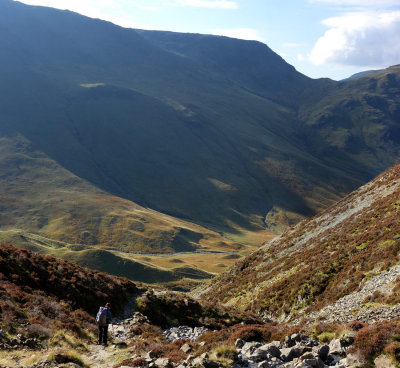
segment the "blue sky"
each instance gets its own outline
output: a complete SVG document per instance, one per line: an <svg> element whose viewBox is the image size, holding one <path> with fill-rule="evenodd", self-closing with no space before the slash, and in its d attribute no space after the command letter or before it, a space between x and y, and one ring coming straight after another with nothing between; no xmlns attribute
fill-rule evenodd
<svg viewBox="0 0 400 368"><path fill-rule="evenodd" d="M88 16L108 20L125 27L223 35L237 38L254 39L265 43L299 71L313 78L328 77L336 80L345 78L359 71L385 68L391 65L400 64L400 0L76 0L23 0L25 4L50 6L75 11Z"/></svg>

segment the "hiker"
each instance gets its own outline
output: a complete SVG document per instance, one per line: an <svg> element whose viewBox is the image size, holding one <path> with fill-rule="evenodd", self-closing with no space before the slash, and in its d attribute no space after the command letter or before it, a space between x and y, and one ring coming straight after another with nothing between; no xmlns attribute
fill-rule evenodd
<svg viewBox="0 0 400 368"><path fill-rule="evenodd" d="M100 307L96 317L96 322L98 326L99 329L98 342L99 345L103 343L104 347L108 345L107 341L108 329L108 325L113 322L112 321L111 308L109 303L107 303L104 307Z"/></svg>

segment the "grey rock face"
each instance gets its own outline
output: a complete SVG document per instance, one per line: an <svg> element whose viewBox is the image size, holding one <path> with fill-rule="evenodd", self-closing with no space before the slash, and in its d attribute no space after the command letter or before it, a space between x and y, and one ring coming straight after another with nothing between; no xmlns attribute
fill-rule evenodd
<svg viewBox="0 0 400 368"><path fill-rule="evenodd" d="M207 328L203 327L197 327L193 328L186 326L181 326L177 327L173 327L164 331L163 334L165 338L171 342L176 341L174 340L184 339L192 341L197 341L199 337L203 335L204 333L209 331Z"/></svg>

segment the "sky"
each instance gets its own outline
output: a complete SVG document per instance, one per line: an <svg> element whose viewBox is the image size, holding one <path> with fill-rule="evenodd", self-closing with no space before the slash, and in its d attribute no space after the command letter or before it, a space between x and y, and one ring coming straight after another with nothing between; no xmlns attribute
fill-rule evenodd
<svg viewBox="0 0 400 368"><path fill-rule="evenodd" d="M355 73L367 70L383 69L392 65L400 64L400 0L22 0L25 4L50 6L61 9L68 9L92 17L107 20L124 27L145 29L222 35L230 37L259 41L266 44L300 72L312 78L326 77L337 80L344 79Z"/></svg>

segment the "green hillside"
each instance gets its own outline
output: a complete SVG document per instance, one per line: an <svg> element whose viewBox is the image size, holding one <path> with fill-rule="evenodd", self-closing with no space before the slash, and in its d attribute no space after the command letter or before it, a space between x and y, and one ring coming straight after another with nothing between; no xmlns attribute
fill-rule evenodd
<svg viewBox="0 0 400 368"><path fill-rule="evenodd" d="M83 227L79 221L68 221L56 211L60 205L44 208L43 193L32 195L33 188L40 188L42 178L37 172L46 172L46 188L55 202L60 195L57 172L49 168L49 161L92 186L92 190L112 195L113 201L147 208L201 225L241 241L246 232L270 229L280 231L284 227L325 208L396 161L399 156L397 125L399 111L398 92L398 67L344 83L310 79L299 73L264 44L222 37L141 31L121 28L110 23L85 17L71 12L30 6L9 0L1 0L0 8L0 136L8 142L1 150L8 173L0 177L0 184L4 189L1 205L8 209L16 193L20 204L26 200L31 201L28 213L34 212L37 218L51 217L51 224L35 224L32 217L25 217L25 207L13 206L13 217L3 219L1 226L7 229L14 224L17 228L38 231L45 236L74 243L103 245L107 243L125 244L129 247L157 250L163 248L184 250L199 234L169 236L165 244L159 230L147 233L148 242L133 228L126 237L125 226L142 226L130 224L104 232L103 224L116 222L114 213L91 196L90 204L80 205L87 200L85 194L74 196L75 210L70 206L63 209L77 218L85 218ZM35 161L33 170L16 170L24 163L33 161L26 158L21 138L44 160ZM382 140L373 141L376 136L385 137L385 145ZM68 192L70 183L60 185ZM179 238L176 245L171 245L171 239ZM24 174L24 181L14 179Z"/></svg>

